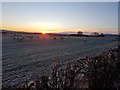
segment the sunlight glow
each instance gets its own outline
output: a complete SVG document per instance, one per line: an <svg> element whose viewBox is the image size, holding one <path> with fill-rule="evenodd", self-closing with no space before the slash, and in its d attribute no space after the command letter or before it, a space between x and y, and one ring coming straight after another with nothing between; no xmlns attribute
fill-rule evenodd
<svg viewBox="0 0 120 90"><path fill-rule="evenodd" d="M57 23L51 22L33 22L35 23L31 23L27 25L29 26L36 29L38 31L44 34L46 33L50 33L55 32L61 29L63 26Z"/></svg>

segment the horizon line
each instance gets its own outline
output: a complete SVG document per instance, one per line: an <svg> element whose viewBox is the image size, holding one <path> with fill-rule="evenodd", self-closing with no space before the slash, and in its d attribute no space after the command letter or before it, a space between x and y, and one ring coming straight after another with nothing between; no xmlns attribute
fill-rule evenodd
<svg viewBox="0 0 120 90"><path fill-rule="evenodd" d="M0 31L5 31L18 32L31 33L36 33L49 34L51 32L45 33L39 32L35 32L31 31L33 32L25 31L20 31L7 29L0 29ZM52 34L76 34L74 33L78 34L76 33L80 31L67 31L69 32L66 31L64 32L59 32L55 33L57 32L52 32ZM119 35L119 31L118 33L102 33L105 34L114 34ZM94 33L92 32L88 32L84 31L86 32L82 31L80 32L85 33ZM98 32L99 34L103 32Z"/></svg>

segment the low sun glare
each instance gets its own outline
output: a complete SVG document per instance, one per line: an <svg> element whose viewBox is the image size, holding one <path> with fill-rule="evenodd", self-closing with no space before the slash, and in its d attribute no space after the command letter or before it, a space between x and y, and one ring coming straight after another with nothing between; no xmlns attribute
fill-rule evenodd
<svg viewBox="0 0 120 90"><path fill-rule="evenodd" d="M47 33L51 33L56 32L59 28L59 31L62 27L63 26L57 23L51 22L37 22L29 24L31 26L34 28L35 28L40 32L44 34Z"/></svg>

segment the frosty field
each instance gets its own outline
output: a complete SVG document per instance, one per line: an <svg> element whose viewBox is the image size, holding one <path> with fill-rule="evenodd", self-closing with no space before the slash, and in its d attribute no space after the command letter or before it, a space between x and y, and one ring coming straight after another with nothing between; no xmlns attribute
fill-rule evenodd
<svg viewBox="0 0 120 90"><path fill-rule="evenodd" d="M53 60L58 60L62 63L66 63L76 59L80 57L83 57L89 55L95 55L95 54L107 49L112 48L118 45L118 41L114 38L116 37L70 37L64 37L64 39L60 39L59 37L56 39L50 39L52 38L45 39L39 38L41 39L26 39L22 41L18 41L14 40L10 37L3 37L2 40L2 59L3 81L3 85L7 85L7 84L11 85L15 85L17 83L24 82L26 79L25 80L26 76L28 80L34 79L34 77L33 77L36 71L36 66L38 66L39 65L41 70L44 70L45 67L49 72L49 68L53 65ZM83 41L86 40L86 43Z"/></svg>

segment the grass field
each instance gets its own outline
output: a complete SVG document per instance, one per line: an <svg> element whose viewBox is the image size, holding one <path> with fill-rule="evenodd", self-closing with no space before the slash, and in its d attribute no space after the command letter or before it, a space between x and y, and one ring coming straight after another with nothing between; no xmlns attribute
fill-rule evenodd
<svg viewBox="0 0 120 90"><path fill-rule="evenodd" d="M2 49L3 55L2 59L3 81L3 85L12 85L12 86L20 82L24 82L26 80L26 76L28 80L32 80L34 75L35 75L36 66L39 66L41 70L45 71L43 70L45 69L49 71L45 73L49 73L50 70L49 70L52 66L54 62L54 60L61 60L59 61L63 64L67 63L71 61L77 60L78 58L82 58L82 57L94 55L99 53L102 51L109 50L107 49L115 47L118 45L118 41L114 38L116 37L70 37L63 37L65 38L61 40L59 37L56 39L47 38L47 39L40 38L40 39L35 38L31 39L26 39L22 41L18 41L14 40L10 37L4 37L3 35L2 42ZM83 41L86 40L86 42Z"/></svg>

